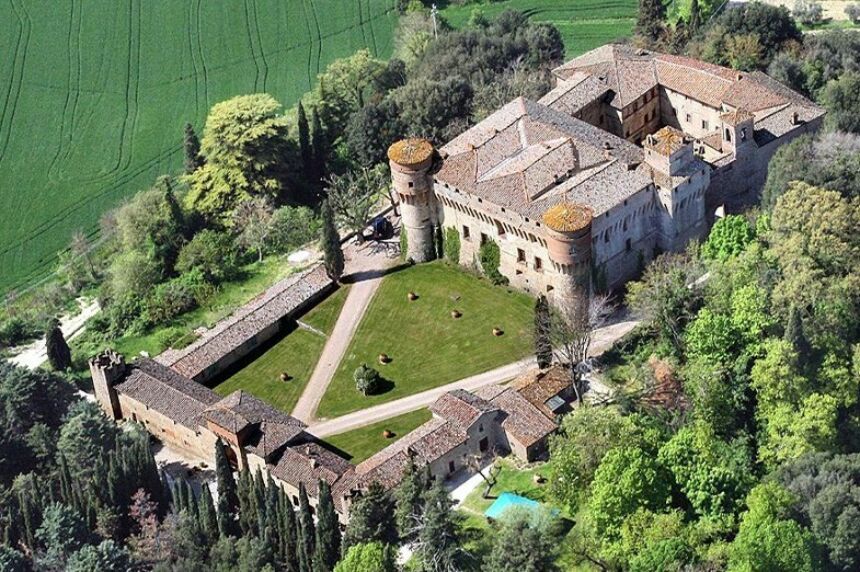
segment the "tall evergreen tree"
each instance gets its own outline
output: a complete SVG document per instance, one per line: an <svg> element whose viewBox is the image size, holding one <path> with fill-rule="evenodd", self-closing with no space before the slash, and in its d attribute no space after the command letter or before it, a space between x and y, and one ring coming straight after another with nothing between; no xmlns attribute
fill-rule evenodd
<svg viewBox="0 0 860 572"><path fill-rule="evenodd" d="M300 569L297 526L293 507L287 495L279 487L279 519L281 544L280 548L281 560L284 564L287 572L300 572Z"/></svg>
<svg viewBox="0 0 860 572"><path fill-rule="evenodd" d="M46 329L46 348L48 360L52 368L57 371L64 371L71 366L71 353L68 345L60 328L60 323L58 319L52 318L49 322Z"/></svg>
<svg viewBox="0 0 860 572"><path fill-rule="evenodd" d="M311 142L310 127L304 107L300 99L297 105L297 117L298 137L301 157L304 171L307 176L313 171L313 150Z"/></svg>
<svg viewBox="0 0 860 572"><path fill-rule="evenodd" d="M318 111L315 107L312 112L311 121L311 140L312 160L311 177L313 186L320 186L325 173L325 166L327 154L326 139L322 126L321 119Z"/></svg>
<svg viewBox="0 0 860 572"><path fill-rule="evenodd" d="M350 518L343 541L345 549L360 543L379 541L388 544L394 544L398 539L395 517L395 507L391 495L379 483L374 482L368 488L350 507Z"/></svg>
<svg viewBox="0 0 860 572"><path fill-rule="evenodd" d="M325 480L320 480L317 510L316 537L316 547L314 559L314 572L332 572L340 556L341 537L338 519L335 509L330 486Z"/></svg>
<svg viewBox="0 0 860 572"><path fill-rule="evenodd" d="M535 302L534 315L534 337L535 351L538 367L544 370L551 365L553 356L552 345L550 338L550 325L551 321L549 304L545 296L540 295Z"/></svg>
<svg viewBox="0 0 860 572"><path fill-rule="evenodd" d="M200 141L191 123L185 123L184 133L185 173L191 173L203 165L204 161L200 153Z"/></svg>
<svg viewBox="0 0 860 572"><path fill-rule="evenodd" d="M404 470L404 476L400 484L395 491L396 508L395 513L397 526L400 538L404 540L412 539L418 517L423 512L425 496L431 484L429 473L426 468L419 468L411 458Z"/></svg>
<svg viewBox="0 0 860 572"><path fill-rule="evenodd" d="M315 535L314 522L306 489L302 482L299 487L299 508L298 512L299 540L304 557L306 566L310 571L315 550Z"/></svg>
<svg viewBox="0 0 860 572"><path fill-rule="evenodd" d="M805 363L809 359L812 348L804 332L802 312L800 308L796 305L792 305L789 311L788 322L785 329L785 339L790 342L794 350L797 352L798 358L801 364Z"/></svg>
<svg viewBox="0 0 860 572"><path fill-rule="evenodd" d="M335 224L333 211L327 199L322 206L322 247L324 255L324 263L328 274L331 279L338 282L342 276L344 269L344 257L339 235Z"/></svg>
<svg viewBox="0 0 860 572"><path fill-rule="evenodd" d="M462 568L460 562L464 554L458 532L461 515L452 509L452 500L440 481L437 481L427 493L425 507L419 527L416 554L425 572L448 570L458 570Z"/></svg>
<svg viewBox="0 0 860 572"><path fill-rule="evenodd" d="M689 34L692 36L696 34L701 25L701 10L699 5L698 0L691 0L690 13L689 21L688 26Z"/></svg>
<svg viewBox="0 0 860 572"><path fill-rule="evenodd" d="M216 477L218 492L217 514L219 530L222 536L236 535L235 516L239 505L237 487L233 472L228 460L224 443L219 439L215 444Z"/></svg>
<svg viewBox="0 0 860 572"><path fill-rule="evenodd" d="M662 0L640 0L635 28L635 33L647 41L651 43L658 41L661 37L665 28L664 23L666 13L666 9Z"/></svg>
<svg viewBox="0 0 860 572"><path fill-rule="evenodd" d="M201 489L198 506L198 516L202 531L208 540L210 545L214 544L217 540L219 536L218 522L213 499L208 485L204 484Z"/></svg>

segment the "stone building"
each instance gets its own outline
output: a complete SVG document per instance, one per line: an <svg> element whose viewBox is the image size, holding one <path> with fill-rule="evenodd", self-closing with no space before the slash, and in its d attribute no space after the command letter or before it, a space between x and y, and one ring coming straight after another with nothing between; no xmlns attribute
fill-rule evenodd
<svg viewBox="0 0 860 572"><path fill-rule="evenodd" d="M460 240L460 264L475 264L482 244L493 240L501 250L500 271L513 286L562 304L592 289L611 290L631 279L659 252L682 249L690 239L704 236L718 211L736 211L756 201L766 177L768 162L778 147L821 126L823 109L760 72L739 72L692 59L612 44L593 50L553 70L557 85L538 102L517 98L436 151L426 140L410 139L395 143L388 151L394 189L400 200L409 257L419 262L434 258L433 233L455 228Z"/></svg>

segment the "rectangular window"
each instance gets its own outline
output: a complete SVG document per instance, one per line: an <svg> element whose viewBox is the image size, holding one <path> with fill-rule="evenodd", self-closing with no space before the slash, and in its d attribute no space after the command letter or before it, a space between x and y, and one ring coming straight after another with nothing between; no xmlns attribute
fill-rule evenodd
<svg viewBox="0 0 860 572"><path fill-rule="evenodd" d="M542 260L540 257L535 257L534 260L534 269L537 271L541 271L543 267Z"/></svg>
<svg viewBox="0 0 860 572"><path fill-rule="evenodd" d="M626 240L625 247L627 252L631 251L632 247L631 239L629 238L627 239Z"/></svg>
<svg viewBox="0 0 860 572"><path fill-rule="evenodd" d="M462 234L464 239L466 240L470 240L470 230L468 226L464 225L462 227Z"/></svg>
<svg viewBox="0 0 860 572"><path fill-rule="evenodd" d="M486 244L489 240L489 236L482 232L480 236L480 244L482 245Z"/></svg>
<svg viewBox="0 0 860 572"><path fill-rule="evenodd" d="M448 467L449 473L454 473L455 471L455 465L454 461L449 461Z"/></svg>
<svg viewBox="0 0 860 572"><path fill-rule="evenodd" d="M691 114L689 113L687 113L685 117L686 117L686 122L689 123L691 122Z"/></svg>
<svg viewBox="0 0 860 572"><path fill-rule="evenodd" d="M708 121L703 119L702 122L702 129L707 131L709 129L709 125Z"/></svg>
<svg viewBox="0 0 860 572"><path fill-rule="evenodd" d="M520 263L525 263L526 261L526 254L524 250L518 248L517 251L517 262Z"/></svg>

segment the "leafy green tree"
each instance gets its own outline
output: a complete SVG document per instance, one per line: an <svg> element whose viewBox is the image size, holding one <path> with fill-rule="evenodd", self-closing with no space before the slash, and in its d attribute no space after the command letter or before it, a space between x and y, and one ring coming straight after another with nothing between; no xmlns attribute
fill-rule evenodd
<svg viewBox="0 0 860 572"><path fill-rule="evenodd" d="M206 161L203 166L185 177L190 189L186 199L188 206L206 216L229 221L229 216L236 205L255 197L279 198L289 196L288 177L297 154L293 143L288 139L288 120L279 113L281 106L274 98L265 94L253 94L234 97L213 106L207 119L201 144L201 153Z"/></svg>
<svg viewBox="0 0 860 572"><path fill-rule="evenodd" d="M463 128L471 113L474 92L470 83L461 77L451 76L444 79L434 80L424 77L418 76L402 87L394 91L391 95L400 112L400 118L406 128L406 132L428 138L432 141L440 142L454 136Z"/></svg>
<svg viewBox="0 0 860 572"><path fill-rule="evenodd" d="M455 227L449 227L445 229L444 246L445 256L449 262L459 265L461 245L459 233Z"/></svg>
<svg viewBox="0 0 860 572"><path fill-rule="evenodd" d="M659 41L665 32L665 25L666 9L662 0L640 0L638 10L636 24L634 30L635 34L643 39L647 42L652 43Z"/></svg>
<svg viewBox="0 0 860 572"><path fill-rule="evenodd" d="M95 546L89 545L85 546L69 558L66 568L66 572L126 572L132 568L132 558L126 549L112 540L108 539Z"/></svg>
<svg viewBox="0 0 860 572"><path fill-rule="evenodd" d="M552 461L549 482L550 490L556 501L569 507L573 512L580 501L585 495L603 458L608 451L623 444L634 442L637 429L632 418L622 415L615 407L593 407L585 404L563 418L559 432L550 438L550 457Z"/></svg>
<svg viewBox="0 0 860 572"><path fill-rule="evenodd" d="M754 230L747 219L740 215L727 215L716 222L712 228L707 240L702 247L701 254L707 258L722 260L736 255L744 250L750 242L754 241L755 235Z"/></svg>
<svg viewBox="0 0 860 572"><path fill-rule="evenodd" d="M495 284L500 284L505 280L504 276L499 272L500 260L500 248L493 240L488 240L479 248L479 258L482 270L487 277Z"/></svg>
<svg viewBox="0 0 860 572"><path fill-rule="evenodd" d="M664 469L653 456L636 446L620 446L609 451L603 458L594 475L587 506L592 525L604 535L609 537L619 534L623 520L640 508L657 511L667 507L669 500L669 480Z"/></svg>
<svg viewBox="0 0 860 572"><path fill-rule="evenodd" d="M236 244L247 251L256 253L258 263L262 262L264 252L268 249L272 231L272 221L273 205L268 199L261 197L239 203L234 210L233 220L238 231L236 235Z"/></svg>
<svg viewBox="0 0 860 572"><path fill-rule="evenodd" d="M343 274L344 268L344 257L339 235L334 220L334 213L332 207L328 201L324 201L322 207L322 248L324 255L324 262L328 276L335 281L339 281Z"/></svg>
<svg viewBox="0 0 860 572"><path fill-rule="evenodd" d="M381 381L379 372L363 363L354 372L353 377L355 384L357 390L365 396L370 395L378 391Z"/></svg>
<svg viewBox="0 0 860 572"><path fill-rule="evenodd" d="M386 98L379 102L370 102L351 116L346 129L347 143L352 154L364 168L368 168L385 161L387 149L391 144L405 136L407 132L406 128L401 119L399 107L393 98Z"/></svg>
<svg viewBox="0 0 860 572"><path fill-rule="evenodd" d="M184 145L185 161L184 166L186 174L190 174L202 166L204 162L200 154L200 141L191 123L186 123L184 129Z"/></svg>
<svg viewBox="0 0 860 572"><path fill-rule="evenodd" d="M5 545L0 545L0 570L8 572L27 572L29 569L26 559L22 553L4 544Z"/></svg>
<svg viewBox="0 0 860 572"><path fill-rule="evenodd" d="M62 568L73 554L82 548L90 539L90 533L84 521L76 511L65 505L55 503L50 505L45 509L41 524L36 532L36 536L39 542L44 548L44 563L50 567L53 566Z"/></svg>
<svg viewBox="0 0 860 572"><path fill-rule="evenodd" d="M559 543L559 530L554 517L546 511L535 513L525 510L507 509L502 517L499 529L493 535L491 552L485 565L487 569L500 572L552 572L560 569L556 562Z"/></svg>
<svg viewBox="0 0 860 572"><path fill-rule="evenodd" d="M793 502L792 495L776 483L767 483L756 486L749 494L747 500L748 511L743 514L738 534L732 543L730 551L729 570L753 570L767 572L776 572L784 570L805 571L820 570L820 564L813 536L810 532L790 518L789 512Z"/></svg>
<svg viewBox="0 0 860 572"><path fill-rule="evenodd" d="M344 557L334 568L334 572L395 572L396 568L393 553L389 545L378 542L368 542L354 545L349 548Z"/></svg>
<svg viewBox="0 0 860 572"><path fill-rule="evenodd" d="M327 204L331 207L339 222L355 233L359 241L363 241L363 231L369 220L373 208L389 185L389 177L381 164L375 167L349 171L341 175L331 175L326 182L326 188Z"/></svg>
<svg viewBox="0 0 860 572"><path fill-rule="evenodd" d="M390 494L379 483L374 482L368 488L350 507L350 517L344 538L344 546L348 548L358 544L373 542L380 542L384 544L394 544L398 539L395 517L395 503Z"/></svg>
<svg viewBox="0 0 860 572"><path fill-rule="evenodd" d="M716 365L729 363L737 346L738 336L730 317L712 312L709 308L705 307L700 310L696 317L687 328L684 339L688 356L692 359L702 359Z"/></svg>
<svg viewBox="0 0 860 572"><path fill-rule="evenodd" d="M540 369L546 369L552 364L553 353L549 330L550 316L550 309L549 304L545 296L540 295L535 302L534 315L534 337L535 353L537 360L537 364Z"/></svg>
<svg viewBox="0 0 860 572"><path fill-rule="evenodd" d="M318 239L322 227L320 218L316 216L310 208L301 206L297 207L283 206L274 211L271 221L271 233L269 244L271 251L282 254L291 252Z"/></svg>
<svg viewBox="0 0 860 572"><path fill-rule="evenodd" d="M337 514L335 510L330 487L327 481L320 480L318 497L315 552L314 561L314 572L329 572L333 570L340 556L341 536Z"/></svg>
<svg viewBox="0 0 860 572"><path fill-rule="evenodd" d="M802 34L790 13L784 6L775 6L757 2L751 2L732 10L723 10L715 20L715 24L722 27L733 35L755 35L762 50L762 65L766 67L775 55L791 42L801 43L803 39Z"/></svg>
<svg viewBox="0 0 860 572"><path fill-rule="evenodd" d="M847 72L838 79L832 80L825 85L821 95L821 102L828 111L825 122L830 129L855 133L860 133L860 94L860 73L852 72Z"/></svg>
<svg viewBox="0 0 860 572"><path fill-rule="evenodd" d="M202 272L207 281L217 284L235 277L237 275L239 262L233 240L229 234L211 229L204 229L199 232L186 244L182 248L179 254L176 266L177 271L184 274L196 270Z"/></svg>
<svg viewBox="0 0 860 572"><path fill-rule="evenodd" d="M753 415L749 398L749 384L748 375L744 372L738 372L736 367L729 367L725 365L714 365L710 360L696 359L685 363L682 372L684 393L693 405L693 416L710 426L718 436L729 437L751 425Z"/></svg>

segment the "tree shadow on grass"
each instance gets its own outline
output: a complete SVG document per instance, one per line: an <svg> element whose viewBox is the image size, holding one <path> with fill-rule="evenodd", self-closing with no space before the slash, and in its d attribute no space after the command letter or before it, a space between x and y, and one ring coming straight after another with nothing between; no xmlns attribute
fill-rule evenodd
<svg viewBox="0 0 860 572"><path fill-rule="evenodd" d="M402 263L397 265L379 270L365 270L346 275L342 279L342 283L355 283L379 277L383 277L409 268L414 265L408 263Z"/></svg>

